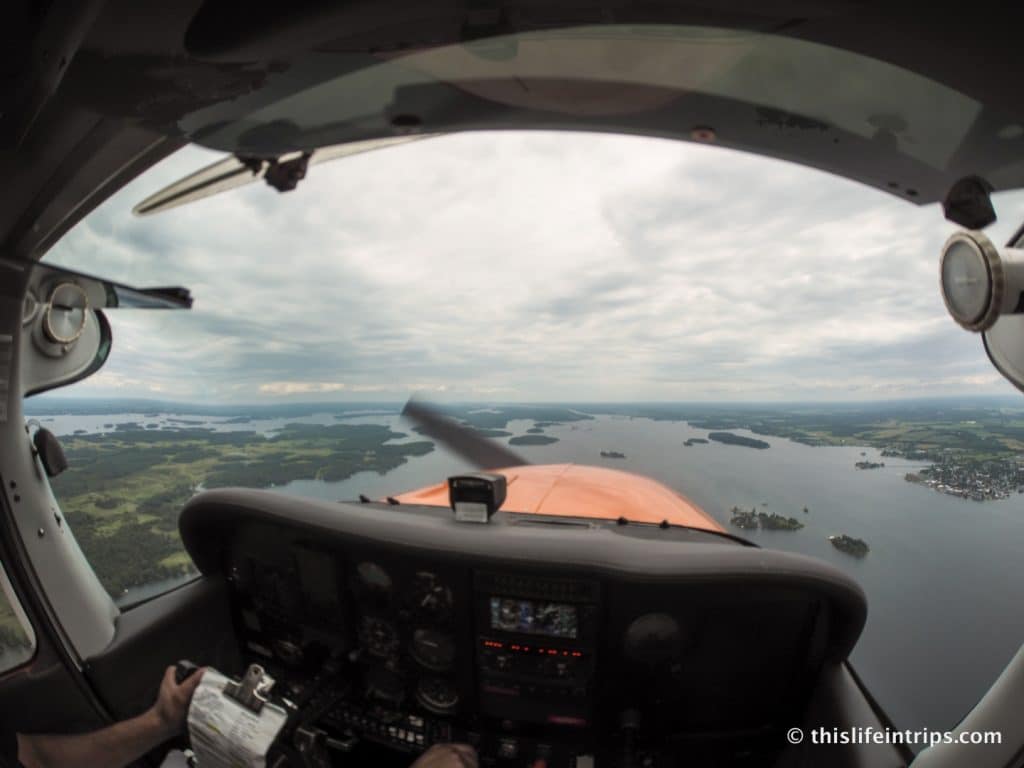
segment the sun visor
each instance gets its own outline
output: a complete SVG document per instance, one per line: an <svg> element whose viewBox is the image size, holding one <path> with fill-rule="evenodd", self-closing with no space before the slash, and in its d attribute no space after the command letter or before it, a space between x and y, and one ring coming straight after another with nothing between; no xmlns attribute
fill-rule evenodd
<svg viewBox="0 0 1024 768"><path fill-rule="evenodd" d="M189 309L193 302L188 290L180 287L136 288L52 265L0 259L0 284L17 292L22 302L20 357L20 393L27 396L79 381L98 371L108 358L112 343L112 332L103 310L122 308L141 309Z"/></svg>
<svg viewBox="0 0 1024 768"><path fill-rule="evenodd" d="M63 283L73 283L84 295L89 309L110 309L119 308L142 309L189 309L192 305L192 298L188 289L181 287L163 287L135 288L104 278L89 275L54 265L37 262L28 262L0 258L0 272L28 274L28 290L31 296L26 296L26 302L47 303L55 287Z"/></svg>

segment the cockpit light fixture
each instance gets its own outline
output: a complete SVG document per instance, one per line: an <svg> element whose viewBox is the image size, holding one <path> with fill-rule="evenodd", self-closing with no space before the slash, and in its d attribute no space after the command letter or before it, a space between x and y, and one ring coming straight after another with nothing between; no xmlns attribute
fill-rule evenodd
<svg viewBox="0 0 1024 768"><path fill-rule="evenodd" d="M1024 251L1013 248L997 248L983 233L976 231L961 231L952 235L946 242L942 250L940 262L940 278L942 295L947 308L954 320L968 331L981 332L990 329L1002 315L1024 313Z"/></svg>

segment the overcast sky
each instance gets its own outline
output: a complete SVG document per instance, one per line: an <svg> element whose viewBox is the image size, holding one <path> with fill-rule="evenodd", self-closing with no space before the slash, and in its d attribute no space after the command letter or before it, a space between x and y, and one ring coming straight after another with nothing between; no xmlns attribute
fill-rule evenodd
<svg viewBox="0 0 1024 768"><path fill-rule="evenodd" d="M397 400L417 391L441 398L499 400L834 400L1015 392L988 363L979 338L959 329L945 311L938 289L938 250L953 228L936 206L918 208L867 187L806 168L711 147L656 139L580 134L490 133L451 136L379 151L315 167L297 191L283 195L259 184L147 218L133 218L129 209L143 197L221 156L201 149L185 149L133 182L74 229L46 258L50 261L136 285L186 285L196 298L191 312L113 311L114 348L104 370L61 394L216 401ZM1000 220L989 235L1003 243L1024 217L1024 193L996 197Z"/></svg>

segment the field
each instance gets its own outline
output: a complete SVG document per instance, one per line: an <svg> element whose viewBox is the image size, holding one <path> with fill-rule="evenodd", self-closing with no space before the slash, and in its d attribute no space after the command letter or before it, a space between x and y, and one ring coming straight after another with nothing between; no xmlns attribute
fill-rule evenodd
<svg viewBox="0 0 1024 768"><path fill-rule="evenodd" d="M892 450L934 460L950 453L974 461L1006 458L1024 451L1024 419L996 412L969 412L962 414L940 413L921 413L861 415L838 418L833 414L793 414L765 416L733 420L757 434L779 436L810 445L863 445ZM690 422L695 426L708 426L708 422ZM723 423L716 419L713 426L720 427Z"/></svg>
<svg viewBox="0 0 1024 768"><path fill-rule="evenodd" d="M219 432L203 427L204 419L186 415L169 421L174 428L146 428L147 421L112 423L106 434L74 434L63 438L71 468L53 481L54 490L80 544L106 588L116 598L132 587L185 574L192 567L178 537L177 520L181 507L197 490L229 486L268 488L299 479L342 480L364 470L384 473L434 448L427 439L401 443L389 442L403 436L381 425L345 424L346 414L335 415L336 423L317 425L292 423L270 436L252 431ZM749 430L757 435L781 437L816 446L861 445L954 467L942 477L972 483L975 477L967 467L1000 461L996 468L982 467L988 476L1005 475L1004 491L1017 482L1016 458L1024 451L1024 411L1003 406L901 405L830 406L598 405L575 406L448 406L442 410L488 438L512 437L512 421L532 419L533 425L509 442L516 445L554 442L544 428L606 414L689 422L692 427L709 430ZM230 421L242 427L255 418L268 415L232 412Z"/></svg>
<svg viewBox="0 0 1024 768"><path fill-rule="evenodd" d="M588 412L647 417L658 420L688 421L692 427L710 430L746 429L758 435L781 437L814 446L860 445L911 453L934 460L952 454L974 461L1011 458L1024 451L1024 410L1020 407L939 404L919 403L868 404L820 406L763 406L668 405L604 406L587 408Z"/></svg>
<svg viewBox="0 0 1024 768"><path fill-rule="evenodd" d="M266 488L303 478L339 481L366 470L384 473L404 463L408 458L433 451L433 443L426 441L392 444L386 441L405 436L379 425L319 425L291 424L269 438L257 432L219 432L191 427L174 430L150 430L131 427L100 435L76 435L64 440L70 468L52 481L54 489L78 541L107 590L116 597L131 587L184 574L192 567L178 537L177 520L182 505L200 489L233 486Z"/></svg>
<svg viewBox="0 0 1024 768"><path fill-rule="evenodd" d="M13 612L5 595L0 592L0 672L19 665L29 658L32 652L31 642Z"/></svg>

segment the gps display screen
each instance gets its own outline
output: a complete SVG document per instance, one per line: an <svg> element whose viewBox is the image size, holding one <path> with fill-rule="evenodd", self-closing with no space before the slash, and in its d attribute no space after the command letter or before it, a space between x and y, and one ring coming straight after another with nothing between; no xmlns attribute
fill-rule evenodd
<svg viewBox="0 0 1024 768"><path fill-rule="evenodd" d="M565 604L500 597L490 597L490 628L495 630L560 638L576 639L578 635L578 612L576 606Z"/></svg>

